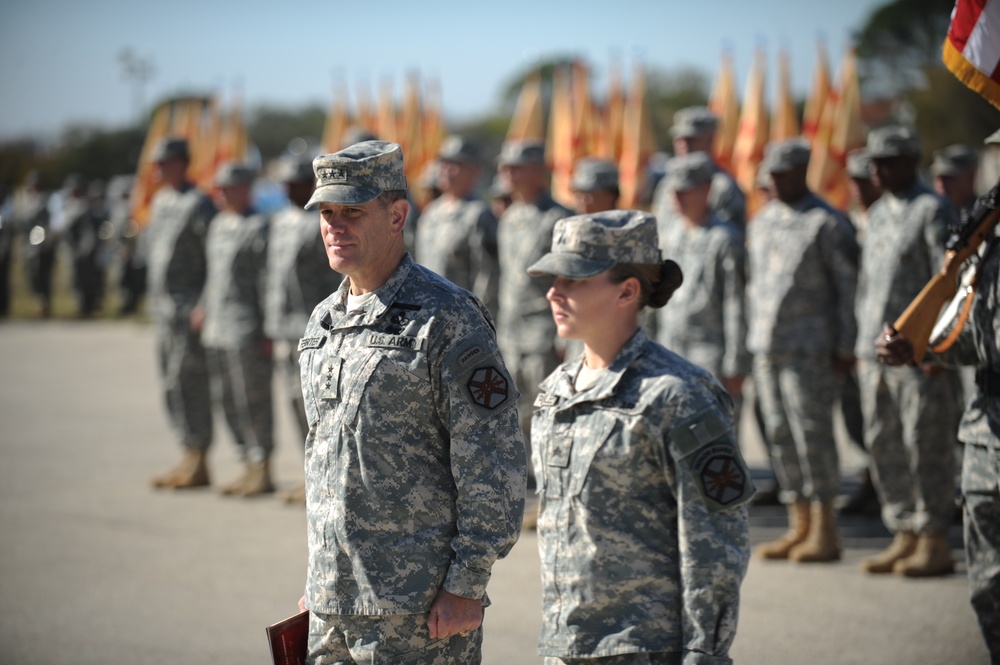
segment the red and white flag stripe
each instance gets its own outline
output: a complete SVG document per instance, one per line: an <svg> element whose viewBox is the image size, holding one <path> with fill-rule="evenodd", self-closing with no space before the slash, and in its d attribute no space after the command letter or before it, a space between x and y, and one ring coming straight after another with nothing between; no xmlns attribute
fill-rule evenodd
<svg viewBox="0 0 1000 665"><path fill-rule="evenodd" d="M996 107L1000 109L1000 0L957 0L953 13L948 33L943 45L943 62L966 86L976 91Z"/></svg>

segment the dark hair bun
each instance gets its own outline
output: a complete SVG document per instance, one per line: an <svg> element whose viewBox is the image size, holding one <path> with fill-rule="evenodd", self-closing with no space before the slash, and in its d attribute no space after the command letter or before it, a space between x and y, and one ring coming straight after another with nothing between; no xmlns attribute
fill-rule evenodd
<svg viewBox="0 0 1000 665"><path fill-rule="evenodd" d="M666 305L674 293L683 284L683 275L680 266L674 261L667 259L662 262L659 267L659 280L653 286L648 305L654 308L660 308Z"/></svg>

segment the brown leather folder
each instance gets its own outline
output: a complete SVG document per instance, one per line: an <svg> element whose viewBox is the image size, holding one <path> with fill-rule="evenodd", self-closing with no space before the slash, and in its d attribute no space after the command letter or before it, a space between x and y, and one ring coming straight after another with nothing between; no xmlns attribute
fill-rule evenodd
<svg viewBox="0 0 1000 665"><path fill-rule="evenodd" d="M306 658L309 627L309 612L305 611L265 628L274 665L304 665Z"/></svg>

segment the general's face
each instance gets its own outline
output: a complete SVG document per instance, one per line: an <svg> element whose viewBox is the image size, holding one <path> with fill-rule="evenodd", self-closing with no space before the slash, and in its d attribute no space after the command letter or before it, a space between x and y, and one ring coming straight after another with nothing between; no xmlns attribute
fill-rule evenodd
<svg viewBox="0 0 1000 665"><path fill-rule="evenodd" d="M366 203L345 205L324 202L320 204L320 228L329 264L332 269L345 275L361 274L367 268L379 264L391 250L392 241L402 233L408 205L405 200L396 201L385 207L375 199Z"/></svg>
<svg viewBox="0 0 1000 665"><path fill-rule="evenodd" d="M622 292L624 283L614 284L609 280L609 273L606 271L593 277L576 280L564 277L556 277L546 296L549 301L558 336L568 339L592 339L600 334L615 313L615 304Z"/></svg>

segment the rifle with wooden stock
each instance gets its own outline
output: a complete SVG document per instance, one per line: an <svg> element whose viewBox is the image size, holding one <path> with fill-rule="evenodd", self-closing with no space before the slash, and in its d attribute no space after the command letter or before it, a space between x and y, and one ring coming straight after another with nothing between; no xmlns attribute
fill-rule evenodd
<svg viewBox="0 0 1000 665"><path fill-rule="evenodd" d="M969 315L974 297L975 276L962 282L964 292L961 302L956 304L955 318L940 339L931 344L931 339L939 320L943 307L957 295L963 263L978 252L979 247L989 238L1000 217L1000 182L989 191L978 199L970 212L963 213L961 221L949 229L950 234L946 243L946 254L941 270L933 276L893 325L896 331L912 342L915 362L922 362L929 345L936 352L946 351L956 340Z"/></svg>

